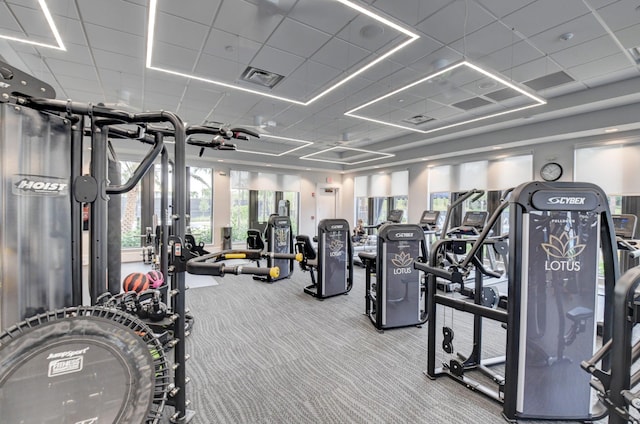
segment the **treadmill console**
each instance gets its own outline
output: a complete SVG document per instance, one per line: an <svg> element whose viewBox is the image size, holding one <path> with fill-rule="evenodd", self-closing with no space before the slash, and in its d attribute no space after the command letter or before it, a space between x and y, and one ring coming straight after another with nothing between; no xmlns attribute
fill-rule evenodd
<svg viewBox="0 0 640 424"><path fill-rule="evenodd" d="M612 215L613 224L616 236L625 239L631 239L634 237L636 228L637 220L637 216L632 214L620 214L618 215Z"/></svg>
<svg viewBox="0 0 640 424"><path fill-rule="evenodd" d="M422 215L419 224L425 231L430 231L435 230L438 226L438 220L439 222L441 212L437 211L425 210Z"/></svg>
<svg viewBox="0 0 640 424"><path fill-rule="evenodd" d="M483 229L486 224L488 217L488 211L469 211L465 213L461 226L466 227L473 227L480 231Z"/></svg>
<svg viewBox="0 0 640 424"><path fill-rule="evenodd" d="M387 222L398 223L400 223L402 219L404 212L403 210L391 210L388 214L387 218Z"/></svg>

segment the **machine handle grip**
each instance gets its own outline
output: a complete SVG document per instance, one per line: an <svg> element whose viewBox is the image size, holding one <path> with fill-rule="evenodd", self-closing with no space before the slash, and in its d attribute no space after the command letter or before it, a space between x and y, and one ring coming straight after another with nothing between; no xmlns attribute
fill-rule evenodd
<svg viewBox="0 0 640 424"><path fill-rule="evenodd" d="M263 252L262 257L266 257L265 258L269 257L273 259L292 259L301 262L304 258L302 253L287 253L267 252Z"/></svg>
<svg viewBox="0 0 640 424"><path fill-rule="evenodd" d="M238 275L245 274L249 274L263 276L270 276L273 278L277 278L280 271L278 267L265 268L240 265L234 266L229 266L221 262L205 262L191 260L187 262L186 268L189 273L197 275L206 275L223 277L226 274Z"/></svg>

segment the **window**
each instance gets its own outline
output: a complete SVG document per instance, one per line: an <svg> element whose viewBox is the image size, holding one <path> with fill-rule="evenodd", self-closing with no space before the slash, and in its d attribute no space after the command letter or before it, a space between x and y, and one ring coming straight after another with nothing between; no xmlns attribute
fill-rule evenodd
<svg viewBox="0 0 640 424"><path fill-rule="evenodd" d="M121 233L122 231L121 246L124 248L129 248L140 247L142 242L141 221L141 185L139 182L133 189L126 193L122 194L121 217ZM120 161L121 173L121 181L124 182L128 181L139 164L135 162Z"/></svg>
<svg viewBox="0 0 640 424"><path fill-rule="evenodd" d="M285 191L282 198L289 201L289 213L291 224L291 228L292 234L298 234L298 225L299 213L298 215L299 207L299 193L291 191Z"/></svg>
<svg viewBox="0 0 640 424"><path fill-rule="evenodd" d="M277 213L275 197L276 197L276 193L273 191L268 191L262 190L257 192L257 221L262 222L267 222L271 214Z"/></svg>
<svg viewBox="0 0 640 424"><path fill-rule="evenodd" d="M404 212L403 216L402 217L401 223L407 223L408 197L409 196L403 195L401 196L396 196L392 198L392 210L403 210Z"/></svg>
<svg viewBox="0 0 640 424"><path fill-rule="evenodd" d="M387 220L388 212L388 197L372 197L371 200L372 209L371 210L371 222L375 225L383 222Z"/></svg>
<svg viewBox="0 0 640 424"><path fill-rule="evenodd" d="M231 188L231 217L232 237L232 241L245 241L247 232L249 228L249 189L237 189Z"/></svg>
<svg viewBox="0 0 640 424"><path fill-rule="evenodd" d="M365 224L365 225L369 224L368 207L368 197L356 197L356 214L354 226L360 218Z"/></svg>
<svg viewBox="0 0 640 424"><path fill-rule="evenodd" d="M191 231L194 236L196 243L212 243L212 205L212 189L213 185L211 168L205 168L189 167L189 203L190 225Z"/></svg>

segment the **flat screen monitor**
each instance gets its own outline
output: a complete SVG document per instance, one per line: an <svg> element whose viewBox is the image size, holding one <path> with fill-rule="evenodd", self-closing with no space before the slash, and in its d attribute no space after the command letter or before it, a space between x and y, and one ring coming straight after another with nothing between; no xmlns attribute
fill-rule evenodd
<svg viewBox="0 0 640 424"><path fill-rule="evenodd" d="M465 215L461 226L467 226L474 227L480 230L485 226L488 216L488 212L484 211L469 211L465 213Z"/></svg>
<svg viewBox="0 0 640 424"><path fill-rule="evenodd" d="M636 215L630 214L621 214L617 215L612 215L613 224L616 236L623 238L629 239L634 238L637 221Z"/></svg>

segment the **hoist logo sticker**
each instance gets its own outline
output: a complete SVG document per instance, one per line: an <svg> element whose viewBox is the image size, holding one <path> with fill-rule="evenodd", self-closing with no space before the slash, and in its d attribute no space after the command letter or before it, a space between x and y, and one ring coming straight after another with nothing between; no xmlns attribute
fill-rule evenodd
<svg viewBox="0 0 640 424"><path fill-rule="evenodd" d="M69 187L68 180L61 178L18 174L13 177L12 193L16 195L64 196L68 195L68 189Z"/></svg>

